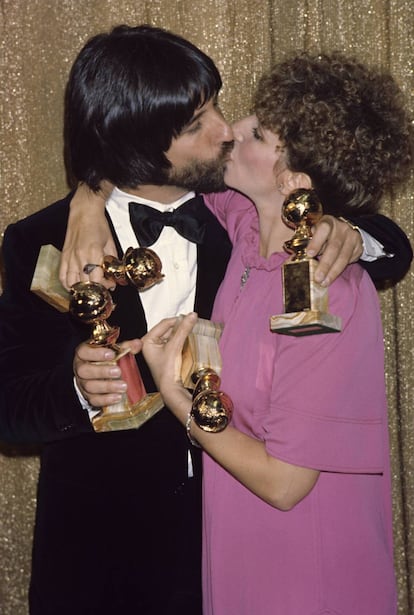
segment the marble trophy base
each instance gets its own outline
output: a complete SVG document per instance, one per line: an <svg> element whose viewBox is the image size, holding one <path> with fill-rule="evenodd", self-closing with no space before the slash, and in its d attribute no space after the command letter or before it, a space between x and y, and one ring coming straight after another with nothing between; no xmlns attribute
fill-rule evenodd
<svg viewBox="0 0 414 615"><path fill-rule="evenodd" d="M314 281L314 273L318 263L313 258L299 261L288 261L283 266L283 284L285 314L270 316L270 329L274 332L298 337L308 335L341 331L341 318L328 313L328 289Z"/></svg>
<svg viewBox="0 0 414 615"><path fill-rule="evenodd" d="M272 331L280 334L284 334L298 337L308 335L333 332L339 332L341 329L341 319L336 316L318 311L311 310L308 311L288 313L278 316L271 316L270 321L270 327Z"/></svg>
<svg viewBox="0 0 414 615"><path fill-rule="evenodd" d="M61 312L68 312L71 295L62 285L59 279L59 272L61 252L51 244L41 246L30 290L56 309Z"/></svg>
<svg viewBox="0 0 414 615"><path fill-rule="evenodd" d="M222 325L206 319L198 318L198 320L186 341L183 350L182 359L181 378L185 387L193 390L198 379L196 375L202 370L208 368L213 369L217 375L220 375L222 366L220 353L218 343L223 329Z"/></svg>
<svg viewBox="0 0 414 615"><path fill-rule="evenodd" d="M107 364L113 364L117 363L121 370L123 379L127 382L128 389L119 403L103 407L97 415L92 420L93 429L97 432L119 431L129 429L137 429L164 407L160 393L155 393L147 394L144 387L134 356L127 348L119 353L112 362L107 362Z"/></svg>

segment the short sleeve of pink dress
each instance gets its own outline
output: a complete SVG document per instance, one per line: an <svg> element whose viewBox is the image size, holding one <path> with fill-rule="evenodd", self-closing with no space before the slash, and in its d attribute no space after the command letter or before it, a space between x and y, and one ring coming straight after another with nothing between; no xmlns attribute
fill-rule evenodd
<svg viewBox="0 0 414 615"><path fill-rule="evenodd" d="M358 265L351 265L329 289L329 310L342 318L342 332L297 338L271 333L268 317L282 312L281 268L287 256L277 252L268 259L259 257L257 215L251 203L236 193L229 192L206 201L228 230L233 243L233 252L225 278L216 298L213 319L225 324L220 346L223 361L222 388L232 397L235 407L233 423L238 429L264 442L269 454L292 464L321 470L321 474L313 491L291 511L281 512L260 500L208 457L204 455L204 589L205 615L375 615L394 615L397 611L393 568L390 478L382 328L377 295L369 277Z"/></svg>

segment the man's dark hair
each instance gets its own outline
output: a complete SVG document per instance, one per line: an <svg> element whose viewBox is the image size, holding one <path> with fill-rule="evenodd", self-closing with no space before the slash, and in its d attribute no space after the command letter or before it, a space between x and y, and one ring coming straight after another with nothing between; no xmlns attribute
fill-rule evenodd
<svg viewBox="0 0 414 615"><path fill-rule="evenodd" d="M89 40L80 52L72 68L66 90L65 123L66 154L69 171L77 180L86 182L92 189L97 190L102 179L107 179L117 186L132 187L147 183L163 185L171 165L165 155L173 140L190 121L196 109L218 94L222 84L219 72L211 59L188 41L165 30L145 25L130 27L123 25L114 28L111 32L98 35Z"/></svg>

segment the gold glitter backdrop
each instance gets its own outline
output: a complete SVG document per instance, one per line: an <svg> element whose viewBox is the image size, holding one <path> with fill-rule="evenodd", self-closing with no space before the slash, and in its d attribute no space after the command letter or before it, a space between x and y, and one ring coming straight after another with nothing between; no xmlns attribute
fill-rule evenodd
<svg viewBox="0 0 414 615"><path fill-rule="evenodd" d="M170 29L190 39L213 57L222 72L224 85L220 106L230 120L248 112L251 95L258 77L271 62L280 58L284 52L295 49L340 50L357 55L365 61L382 65L391 70L406 92L408 103L414 112L413 36L414 32L414 2L406 0L180 0L0 0L0 193L1 197L0 232L11 222L47 205L67 192L62 155L62 133L63 91L71 63L84 42L92 35L120 23L148 23ZM413 288L413 277L411 272L396 288L381 293L385 333L394 490L395 540L396 569L399 589L399 615L414 613L414 418L412 390L413 368L413 319L409 303ZM0 445L0 610L3 615L26 615L27 592L38 461L35 451L19 450ZM383 210L413 236L414 182L408 188L384 204Z"/></svg>

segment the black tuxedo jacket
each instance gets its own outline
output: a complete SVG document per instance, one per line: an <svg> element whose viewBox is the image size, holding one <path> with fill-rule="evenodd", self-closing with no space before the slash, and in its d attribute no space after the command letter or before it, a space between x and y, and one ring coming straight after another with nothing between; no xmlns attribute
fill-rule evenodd
<svg viewBox="0 0 414 615"><path fill-rule="evenodd" d="M5 289L0 301L0 440L43 442L39 482L30 597L31 615L44 614L123 613L201 615L200 563L201 543L200 453L189 445L184 429L166 408L137 430L96 434L74 391L72 362L76 346L90 335L90 328L59 312L29 291L40 246L50 243L62 250L70 202L67 198L7 228L3 248L6 277ZM198 267L195 308L202 318L210 316L215 294L223 276L231 248L227 234L206 208L207 227L205 244L198 246ZM130 286L119 286L114 293L116 307L110 319L121 328L120 341L142 336L148 330L138 291ZM154 391L154 383L141 355L138 360L147 391ZM188 479L188 451L190 447L195 477Z"/></svg>
<svg viewBox="0 0 414 615"><path fill-rule="evenodd" d="M62 250L68 215L70 196L7 228L4 241L5 288L0 300L0 440L43 443L34 544L31 597L31 614L141 613L147 615L174 613L195 615L199 614L200 524L199 472L197 452L191 450L197 478L188 480L188 443L185 430L165 408L139 429L113 433L94 434L86 411L82 409L74 389L72 362L76 346L90 335L90 328L61 313L29 291L40 247L49 243ZM201 317L209 318L215 294L222 279L230 253L230 245L226 233L207 209L208 224L205 243L198 247L198 272L195 309ZM368 265L372 276L389 278L391 266L395 278L401 277L410 264L412 252L405 234L389 220L381 216L358 218L358 224L376 237L397 256ZM143 336L147 329L139 294L131 286L119 287L114 292L116 307L110 321L121 326L120 340ZM155 390L152 378L140 355L138 361L147 391Z"/></svg>

